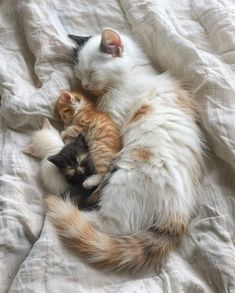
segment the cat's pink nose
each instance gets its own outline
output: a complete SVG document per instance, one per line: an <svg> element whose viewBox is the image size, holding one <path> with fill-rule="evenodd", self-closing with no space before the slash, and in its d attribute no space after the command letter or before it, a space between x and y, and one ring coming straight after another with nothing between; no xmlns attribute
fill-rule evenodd
<svg viewBox="0 0 235 293"><path fill-rule="evenodd" d="M88 89L89 85L90 84L84 83L82 83L82 85L84 89Z"/></svg>

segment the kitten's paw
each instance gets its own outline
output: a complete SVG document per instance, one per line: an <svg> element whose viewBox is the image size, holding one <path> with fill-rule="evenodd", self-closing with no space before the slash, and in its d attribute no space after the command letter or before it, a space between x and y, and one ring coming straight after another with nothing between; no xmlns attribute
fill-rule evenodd
<svg viewBox="0 0 235 293"><path fill-rule="evenodd" d="M75 139L68 135L68 134L66 130L65 130L61 132L61 137L65 144L66 144L70 143L74 141L74 140Z"/></svg>
<svg viewBox="0 0 235 293"><path fill-rule="evenodd" d="M98 174L94 174L96 175L92 175L86 179L83 183L83 187L87 189L92 189L94 187L98 186L100 183L102 179L102 176Z"/></svg>
<svg viewBox="0 0 235 293"><path fill-rule="evenodd" d="M85 189L91 189L96 186L96 185L93 179L87 179L82 183L84 184L82 184Z"/></svg>
<svg viewBox="0 0 235 293"><path fill-rule="evenodd" d="M61 132L61 137L63 140L64 142L67 138L68 139L69 136L68 135L66 130L65 130Z"/></svg>

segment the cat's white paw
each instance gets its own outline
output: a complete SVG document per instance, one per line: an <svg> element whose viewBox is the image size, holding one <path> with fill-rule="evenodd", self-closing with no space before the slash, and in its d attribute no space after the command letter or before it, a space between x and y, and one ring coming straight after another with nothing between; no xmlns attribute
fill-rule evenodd
<svg viewBox="0 0 235 293"><path fill-rule="evenodd" d="M96 175L92 175L86 179L83 183L83 187L87 189L92 189L94 187L98 186L100 183L102 179L102 176L98 174L94 174Z"/></svg>

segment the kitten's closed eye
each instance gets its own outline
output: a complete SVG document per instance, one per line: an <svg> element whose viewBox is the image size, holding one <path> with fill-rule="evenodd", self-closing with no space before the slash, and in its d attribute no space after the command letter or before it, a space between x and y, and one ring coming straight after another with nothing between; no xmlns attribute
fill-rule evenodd
<svg viewBox="0 0 235 293"><path fill-rule="evenodd" d="M77 162L81 164L82 163L87 159L88 155L89 154L81 154L76 157L77 161Z"/></svg>
<svg viewBox="0 0 235 293"><path fill-rule="evenodd" d="M75 96L76 102L81 102L81 98L79 96Z"/></svg>

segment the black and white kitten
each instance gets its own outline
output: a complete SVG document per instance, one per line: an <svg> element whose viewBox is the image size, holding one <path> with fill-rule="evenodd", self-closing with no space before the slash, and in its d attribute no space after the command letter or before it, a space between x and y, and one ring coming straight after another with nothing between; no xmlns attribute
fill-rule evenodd
<svg viewBox="0 0 235 293"><path fill-rule="evenodd" d="M72 186L69 190L71 196L78 194L82 196L89 196L93 192L95 188L89 190L84 188L82 184L86 178L95 173L90 157L88 147L84 138L82 134L80 134L75 141L64 146L58 154L54 155L47 158L50 162L54 164L65 177L68 183Z"/></svg>

